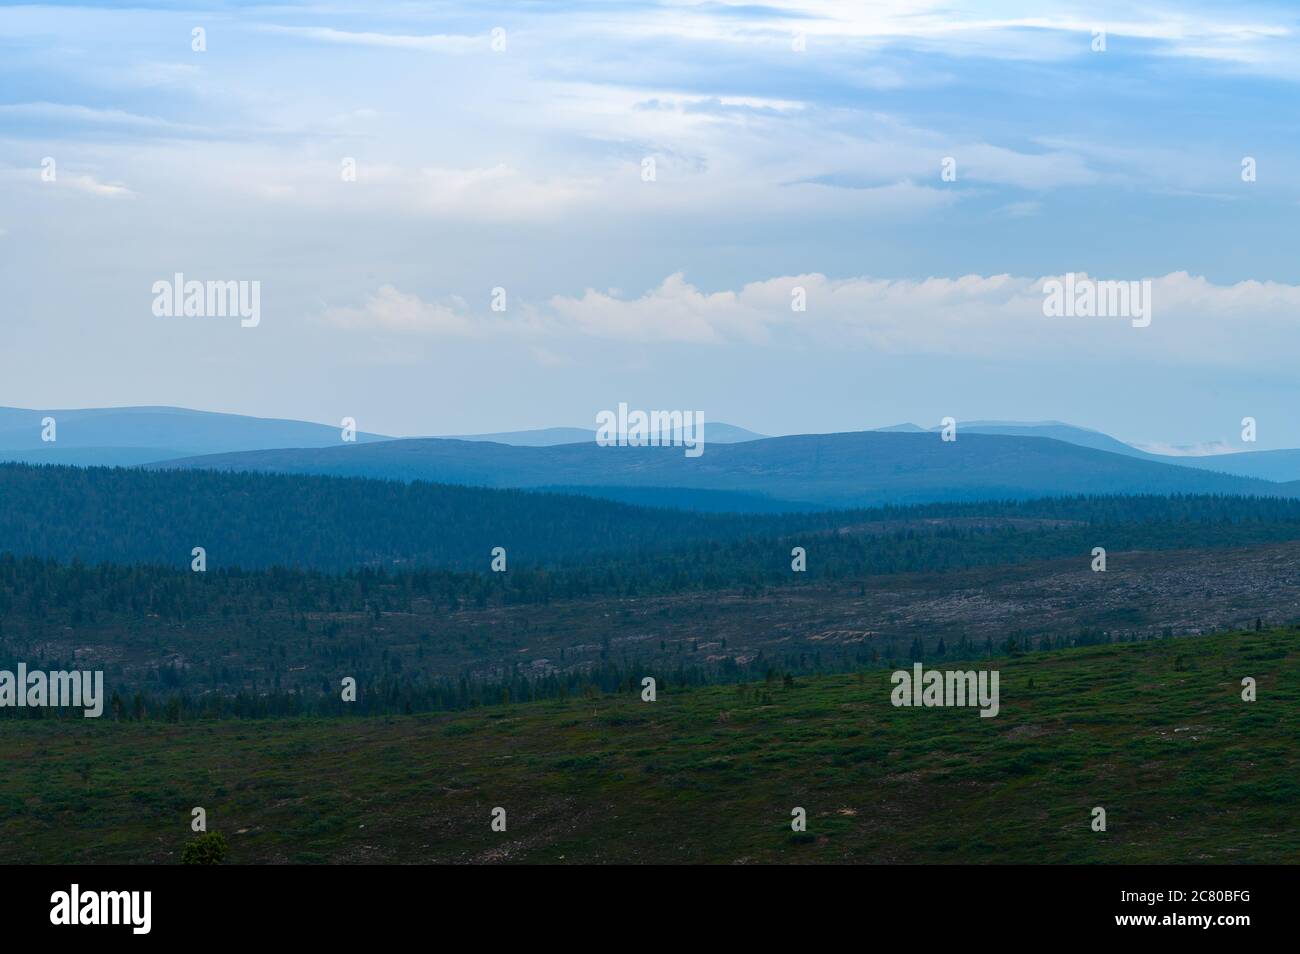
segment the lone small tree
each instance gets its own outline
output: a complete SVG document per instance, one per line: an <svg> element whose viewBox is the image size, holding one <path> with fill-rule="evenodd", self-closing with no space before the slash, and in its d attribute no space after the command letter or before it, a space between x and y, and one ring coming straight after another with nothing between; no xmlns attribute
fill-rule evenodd
<svg viewBox="0 0 1300 954"><path fill-rule="evenodd" d="M183 846L181 858L182 864L211 865L220 864L226 856L228 849L228 842L222 834L215 832L208 832L200 835Z"/></svg>

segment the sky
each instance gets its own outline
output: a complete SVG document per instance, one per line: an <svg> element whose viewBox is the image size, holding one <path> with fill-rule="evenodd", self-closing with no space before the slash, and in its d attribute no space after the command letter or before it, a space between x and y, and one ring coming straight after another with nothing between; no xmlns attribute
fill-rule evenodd
<svg viewBox="0 0 1300 954"><path fill-rule="evenodd" d="M373 2L0 5L0 406L71 407L161 404L335 423L349 415L362 430L399 435L470 433L592 423L604 408L687 409L771 435L941 420L1063 420L1148 446L1300 447L1295 381L1300 352L1300 119L1300 11L1286 4L914 2ZM1150 322L1044 315L1044 284L1066 276L1150 284ZM155 315L154 285L179 273L188 280L260 282L260 320ZM1257 419L1257 444L1241 443L1241 420Z"/></svg>

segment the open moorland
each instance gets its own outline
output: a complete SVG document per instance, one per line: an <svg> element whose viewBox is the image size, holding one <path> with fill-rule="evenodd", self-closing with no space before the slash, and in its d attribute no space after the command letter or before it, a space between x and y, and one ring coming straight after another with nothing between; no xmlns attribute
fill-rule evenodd
<svg viewBox="0 0 1300 954"><path fill-rule="evenodd" d="M662 688L655 703L632 691L539 702L499 704L457 714L179 723L73 719L7 722L0 734L0 860L7 862L175 862L188 838L192 807L206 808L209 829L228 837L231 862L1032 862L1109 863L1296 862L1300 846L1300 631L1281 629L1000 656L978 664L1000 670L1000 713L983 719L975 708L894 708L887 671L801 677L727 686ZM1242 701L1241 679L1257 680L1258 701ZM807 832L791 831L791 810L806 809ZM491 811L506 809L507 831L491 830ZM1096 806L1107 812L1107 831L1091 830Z"/></svg>

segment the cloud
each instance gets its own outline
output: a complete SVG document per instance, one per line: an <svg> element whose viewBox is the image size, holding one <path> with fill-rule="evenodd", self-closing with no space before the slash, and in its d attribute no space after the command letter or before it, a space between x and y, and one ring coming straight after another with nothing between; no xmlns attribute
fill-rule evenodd
<svg viewBox="0 0 1300 954"><path fill-rule="evenodd" d="M550 312L560 327L585 335L643 342L660 341L711 343L739 340L761 342L768 338L770 324L777 320L766 302L743 302L736 292L703 293L687 282L681 272L670 276L657 288L634 300L627 300L589 289L579 298L554 297L548 302Z"/></svg>
<svg viewBox="0 0 1300 954"><path fill-rule="evenodd" d="M1133 447L1146 452L1165 456L1188 457L1213 456L1244 452L1246 448L1223 441L1208 441L1191 444L1149 443L1133 443Z"/></svg>
<svg viewBox="0 0 1300 954"><path fill-rule="evenodd" d="M140 131L196 131L199 127L173 123L157 117L135 114L124 110L95 108L76 104L66 104L47 102L29 102L0 105L0 116L45 120L59 123L63 126L74 125L85 125L111 127Z"/></svg>
<svg viewBox="0 0 1300 954"><path fill-rule="evenodd" d="M1009 217L1014 218L1025 218L1038 215L1042 210L1042 203L1038 201L1016 201L1005 206L1000 210Z"/></svg>
<svg viewBox="0 0 1300 954"><path fill-rule="evenodd" d="M771 4L764 19L771 27L731 32L734 42L785 39L793 29L816 39L809 44L852 45L866 42L878 47L897 45L943 51L955 55L993 55L1004 58L1045 60L1089 54L1093 29L1104 29L1110 37L1122 37L1154 44L1162 55L1218 60L1269 70L1284 66L1281 46L1291 46L1296 35L1290 18L1281 11L1243 13L1229 6L1229 15L1198 11L1189 4L1174 10L1136 8L1130 3L1096 3L1081 17L1074 5L1043 3L1026 4L953 3L949 0L890 0L869 4L848 4L825 0L791 0ZM700 34L707 19L708 8L699 8L694 32ZM726 31L726 18L714 17L715 30ZM790 17L782 23L770 12L779 9Z"/></svg>
<svg viewBox="0 0 1300 954"><path fill-rule="evenodd" d="M449 54L458 54L489 50L489 36L486 32L481 36L444 34L416 35L396 34L362 31L348 31L325 27L300 27L273 25L261 25L259 30L329 43Z"/></svg>
<svg viewBox="0 0 1300 954"><path fill-rule="evenodd" d="M124 184L102 181L91 173L72 174L61 167L55 166L55 178L51 181L44 181L44 167L19 168L15 167L0 167L0 182L22 183L29 186L38 194L48 194L64 189L70 189L106 198L133 198L136 193Z"/></svg>
<svg viewBox="0 0 1300 954"><path fill-rule="evenodd" d="M1293 315L1300 310L1300 286L1251 280L1223 286L1183 271L1151 278L1151 326L1135 328L1131 318L1045 318L1043 284L1054 276L971 275L920 279L832 278L817 273L776 277L729 289L706 292L676 272L637 298L591 289L574 296L556 295L540 303L511 303L517 318L469 313L463 306L429 304L386 285L362 309L333 311L336 322L342 326L458 337L528 337L535 349L542 340L600 339L646 346L687 344L719 348L738 346L853 349L898 356L942 356L993 361L1094 360L1101 364L1118 361L1193 366L1289 366L1293 361ZM1142 280L1135 276L1102 276L1111 280ZM795 310L798 300L806 301L806 310Z"/></svg>
<svg viewBox="0 0 1300 954"><path fill-rule="evenodd" d="M323 316L326 321L342 329L458 338L473 337L479 332L463 310L463 302L455 301L449 304L423 302L418 296L401 292L393 286L385 284L360 307L338 307L327 309Z"/></svg>
<svg viewBox="0 0 1300 954"><path fill-rule="evenodd" d="M540 347L532 347L530 352L536 364L542 367L556 368L561 367L572 367L575 363L569 356Z"/></svg>
<svg viewBox="0 0 1300 954"><path fill-rule="evenodd" d="M840 346L858 346L898 352L942 352L952 348L948 336L969 333L976 325L1004 330L1026 317L1041 316L1042 294L1032 280L1007 276L934 278L921 281L860 278L834 280L818 273L780 277L749 283L736 290L703 292L677 272L637 299L626 299L591 290L578 297L552 297L547 304L552 328L593 336L642 342L741 343L773 343L777 340L809 343L816 339ZM795 310L799 300L806 301L806 310Z"/></svg>
<svg viewBox="0 0 1300 954"><path fill-rule="evenodd" d="M524 221L554 219L578 202L595 199L597 186L594 181L568 176L530 176L502 162L487 167L467 168L427 167L396 177L400 193L424 212L437 216L463 217L479 221Z"/></svg>
<svg viewBox="0 0 1300 954"><path fill-rule="evenodd" d="M104 197L117 198L131 197L136 194L124 185L100 182L93 175L74 175L60 174L56 182L90 194Z"/></svg>

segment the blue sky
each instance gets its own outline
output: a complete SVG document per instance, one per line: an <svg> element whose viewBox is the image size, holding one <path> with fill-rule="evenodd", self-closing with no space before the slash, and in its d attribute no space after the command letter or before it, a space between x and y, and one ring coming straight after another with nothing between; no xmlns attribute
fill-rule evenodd
<svg viewBox="0 0 1300 954"><path fill-rule="evenodd" d="M1297 12L1281 4L803 3L358 3L70 4L0 7L0 277L5 281L0 405L59 407L160 403L334 422L351 415L364 430L413 435L590 423L601 408L686 408L769 433L850 429L940 418L1066 420L1142 443L1235 442L1243 415L1259 420L1259 448L1300 445L1294 381L1300 349L1300 166L1294 108L1300 69ZM1153 323L1047 320L1041 312L1042 281L1071 271L1112 280L1152 279ZM262 323L154 317L150 286L178 271L195 279L261 281ZM790 310L792 289L805 290L807 311ZM1256 181L1242 181L1242 158L1255 159ZM508 295L504 313L489 307L495 287ZM205 30L206 51L191 49L193 28ZM347 157L356 159L356 182L339 175ZM941 178L943 158L955 159L956 181ZM45 157L56 160L55 181L40 177Z"/></svg>

